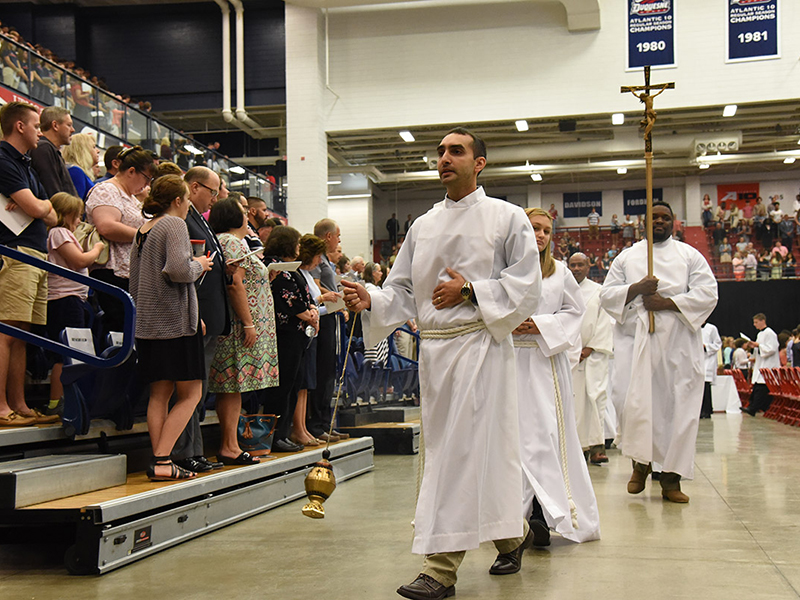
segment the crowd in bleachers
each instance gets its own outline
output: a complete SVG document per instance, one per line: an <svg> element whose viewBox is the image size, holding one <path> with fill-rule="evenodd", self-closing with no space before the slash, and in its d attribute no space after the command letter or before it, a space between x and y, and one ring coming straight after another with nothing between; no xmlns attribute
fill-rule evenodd
<svg viewBox="0 0 800 600"><path fill-rule="evenodd" d="M711 250L712 260L720 265L722 274L731 274L736 281L796 278L795 240L800 226L800 205L796 205L793 213L783 211L778 199L772 199L767 206L759 196L753 205L749 199L740 207L735 203L722 201L715 209L707 193L702 202L702 221Z"/></svg>
<svg viewBox="0 0 800 600"><path fill-rule="evenodd" d="M269 217L265 200L228 191L218 173L204 165L186 170L142 147L108 149L105 156L106 174L98 178L99 155L92 136L73 135L71 116L64 107L49 107L39 114L35 106L13 101L0 108L0 192L4 197L0 244L129 291L136 302L135 334L139 384L149 384L148 424L155 456L148 472L152 479L180 479L226 464L254 464L259 458L241 449L237 434L243 404L249 413L267 412L278 416L272 448L287 453L347 436L328 429L344 311L338 305L338 272L357 279L365 261L342 257L338 225L324 218L306 235ZM100 341L124 329L125 308L121 300L5 256L0 269L0 320L24 330L43 328L54 341L63 341L65 328L95 327ZM0 334L0 426L15 427L57 422L63 410L62 357L52 356L50 403L34 408L27 403L24 389L26 358L25 342ZM214 395L222 437L216 461L205 459L199 425L207 394ZM7 218L12 214L24 221L19 229Z"/></svg>

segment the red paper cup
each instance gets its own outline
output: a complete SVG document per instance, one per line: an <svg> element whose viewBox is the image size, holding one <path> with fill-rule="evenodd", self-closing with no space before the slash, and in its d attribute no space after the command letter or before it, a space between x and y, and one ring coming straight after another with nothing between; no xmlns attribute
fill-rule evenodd
<svg viewBox="0 0 800 600"><path fill-rule="evenodd" d="M206 243L205 240L197 240L193 239L190 240L192 247L193 256L197 257L205 255L205 247Z"/></svg>

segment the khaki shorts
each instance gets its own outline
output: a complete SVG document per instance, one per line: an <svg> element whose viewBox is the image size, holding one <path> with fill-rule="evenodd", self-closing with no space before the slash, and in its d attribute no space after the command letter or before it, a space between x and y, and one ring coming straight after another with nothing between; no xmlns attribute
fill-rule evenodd
<svg viewBox="0 0 800 600"><path fill-rule="evenodd" d="M46 324L47 306L47 272L3 255L3 263L0 269L0 321L16 321L42 325ZM47 261L47 254L28 248L20 247L16 249L23 253Z"/></svg>

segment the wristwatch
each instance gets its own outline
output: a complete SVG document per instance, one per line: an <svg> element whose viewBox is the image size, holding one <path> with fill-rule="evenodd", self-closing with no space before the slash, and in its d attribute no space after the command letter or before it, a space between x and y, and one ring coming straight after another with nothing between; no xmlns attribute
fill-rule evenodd
<svg viewBox="0 0 800 600"><path fill-rule="evenodd" d="M473 289L471 283L467 281L461 287L460 291L463 301L467 302L471 300L473 293Z"/></svg>

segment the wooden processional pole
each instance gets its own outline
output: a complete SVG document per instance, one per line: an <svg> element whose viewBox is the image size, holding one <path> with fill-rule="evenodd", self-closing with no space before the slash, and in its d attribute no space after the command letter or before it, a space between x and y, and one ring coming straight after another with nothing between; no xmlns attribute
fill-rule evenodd
<svg viewBox="0 0 800 600"><path fill-rule="evenodd" d="M674 89L675 83L657 84L650 85L650 66L644 66L645 86L621 86L621 93L632 93L645 104L644 117L640 124L644 127L646 178L646 218L647 258L648 262L647 269L648 276L652 277L654 272L653 259L653 226L652 222L653 200L653 166L652 131L657 114L653 107L653 98L667 89ZM649 332L653 333L655 329L654 314L649 312ZM659 90L656 94L651 95L651 88Z"/></svg>

